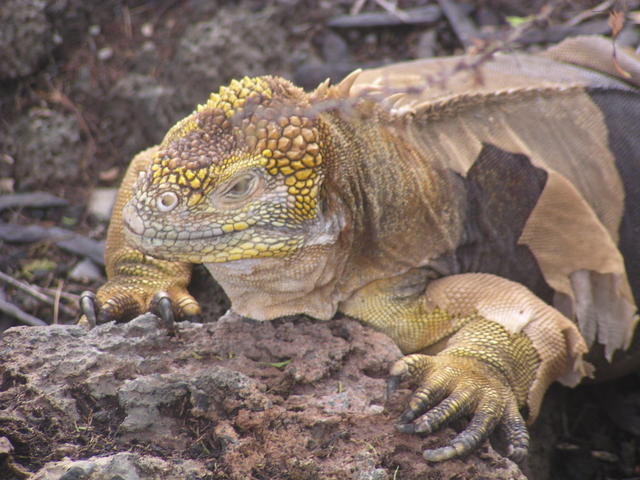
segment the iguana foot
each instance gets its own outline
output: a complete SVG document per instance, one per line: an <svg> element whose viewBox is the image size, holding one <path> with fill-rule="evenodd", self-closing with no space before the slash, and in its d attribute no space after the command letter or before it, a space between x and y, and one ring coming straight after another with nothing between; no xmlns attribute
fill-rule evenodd
<svg viewBox="0 0 640 480"><path fill-rule="evenodd" d="M92 292L83 292L80 299L80 306L83 313L80 323L85 323L92 327L98 324L112 321L125 322L146 311L150 311L156 314L162 319L168 330L174 331L174 319L198 321L200 312L200 306L184 287L167 282L168 286L129 281L126 279L116 278L111 280L98 290L97 295Z"/></svg>
<svg viewBox="0 0 640 480"><path fill-rule="evenodd" d="M471 420L466 428L451 440L450 444L440 448L425 450L422 455L429 461L438 462L467 454L475 449L499 426L504 430L509 444L508 455L518 462L526 456L529 440L527 428L518 408L516 397L502 374L485 362L474 358L449 355L434 356L415 354L406 356L393 365L388 385L388 393L393 392L401 379L408 378L416 382L418 387L409 402L408 407L401 416L397 427L401 432L429 434L456 419L465 416L470 416Z"/></svg>
<svg viewBox="0 0 640 480"><path fill-rule="evenodd" d="M152 299L150 311L158 315L163 322L165 327L171 334L175 333L175 316L173 310L171 299L167 293L160 291ZM82 324L86 323L91 328L95 327L98 322L97 304L96 295L90 291L86 291L81 294L80 301L80 305L83 316L78 323ZM108 321L101 318L101 323ZM102 310L104 316L105 310Z"/></svg>

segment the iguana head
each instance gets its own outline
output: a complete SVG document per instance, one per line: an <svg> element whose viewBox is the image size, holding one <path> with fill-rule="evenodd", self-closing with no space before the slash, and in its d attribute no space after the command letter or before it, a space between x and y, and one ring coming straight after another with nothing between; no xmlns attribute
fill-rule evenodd
<svg viewBox="0 0 640 480"><path fill-rule="evenodd" d="M168 131L146 172L140 174L133 197L123 210L128 240L149 255L196 263L226 262L235 260L288 256L324 232L319 197L325 170L319 121L312 115L308 95L284 79L272 77L257 77L235 81L211 95L208 101Z"/></svg>

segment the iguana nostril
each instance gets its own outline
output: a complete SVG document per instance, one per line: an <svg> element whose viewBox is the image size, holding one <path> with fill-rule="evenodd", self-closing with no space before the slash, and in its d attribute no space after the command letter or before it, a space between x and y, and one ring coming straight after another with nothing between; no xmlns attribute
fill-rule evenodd
<svg viewBox="0 0 640 480"><path fill-rule="evenodd" d="M144 225L141 217L131 203L127 203L123 209L122 213L123 219L128 228L134 233L138 235L142 235L144 231Z"/></svg>

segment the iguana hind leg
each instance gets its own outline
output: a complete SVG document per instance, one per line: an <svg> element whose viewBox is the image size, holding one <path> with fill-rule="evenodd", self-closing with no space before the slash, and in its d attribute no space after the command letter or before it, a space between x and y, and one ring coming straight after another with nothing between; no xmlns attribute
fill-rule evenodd
<svg viewBox="0 0 640 480"><path fill-rule="evenodd" d="M113 320L126 321L153 308L166 320L173 312L179 318L187 318L199 315L200 311L199 303L189 294L187 289L191 276L192 265L188 263L167 261L149 256L127 245L123 230L125 228L122 217L122 210L133 193L138 174L148 166L156 149L155 147L139 153L132 161L126 173L116 199L106 241L105 252L105 261L108 280L97 292L93 306L91 296L86 296L80 304L90 324L93 316L98 324Z"/></svg>
<svg viewBox="0 0 640 480"><path fill-rule="evenodd" d="M344 305L343 311L372 325L390 335L405 353L417 352L402 358L391 368L390 391L405 377L418 386L398 424L400 431L412 433L430 433L460 417L471 417L468 426L445 446L424 452L425 459L432 461L441 461L473 451L498 426L506 433L510 455L518 460L525 455L528 445L528 433L520 411L527 409L531 422L536 416L544 393L550 383L563 376L567 381L575 380L587 372L580 359L587 349L575 325L523 286L502 278L486 274L467 274L451 276L420 285L421 271L417 270L400 277L376 282L364 288Z"/></svg>

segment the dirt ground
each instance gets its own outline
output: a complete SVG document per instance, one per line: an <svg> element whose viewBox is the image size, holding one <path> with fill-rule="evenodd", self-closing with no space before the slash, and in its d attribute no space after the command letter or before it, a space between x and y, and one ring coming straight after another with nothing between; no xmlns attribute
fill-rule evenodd
<svg viewBox="0 0 640 480"><path fill-rule="evenodd" d="M482 0L455 3L463 20L455 21L443 14L437 2L418 0L397 1L400 11L410 11L409 22L398 22L397 13L368 17L352 12L384 14L387 2L371 0L243 0L239 1L155 0L85 2L81 0L4 0L0 5L0 306L0 329L37 321L70 325L77 319L77 294L105 282L99 255L108 220L104 205L114 192L133 154L160 141L168 128L231 78L263 74L282 75L309 89L328 77L336 81L354 69L416 58L463 53L466 41L477 48L488 42L535 51L570 35L610 32L606 8L627 5L627 20L618 42L637 48L640 43L639 2L608 2L594 11L599 1L548 1ZM118 457L114 467L161 472L155 478L369 478L373 479L446 478L442 472L425 467L418 452L432 441L392 433L394 408L381 410L385 370L398 353L390 342L346 319L319 326L303 318L258 326L216 321L228 307L227 298L203 270L196 270L192 291L203 302L205 325L185 325L176 338L138 332L155 326L149 318L137 326L108 326L89 333L63 326L46 334L42 328L14 330L0 340L0 479L26 478L40 469L40 478L90 478L89 467L65 462L132 451L141 457ZM522 468L530 479L640 479L640 377L633 375L613 382L574 389L552 387L532 435L531 464ZM452 463L449 478L516 478L519 470L487 446L480 456ZM160 424L144 438L140 408L157 409ZM212 396L224 391L237 402L197 405L203 391ZM41 374L45 370L64 385L60 394L48 391ZM136 387L156 392L159 379L170 400L134 394ZM236 384L224 384L220 368L234 373ZM137 338L147 356L140 360L130 343ZM247 347L231 353L219 338ZM529 26L511 43L511 32L529 20ZM156 464L143 455L172 460L171 466ZM98 340L111 337L112 350L102 351ZM265 444L274 445L272 458L258 453ZM43 191L56 196L15 196ZM163 354L172 358L166 365L155 364ZM127 370L125 359L136 363L137 372ZM326 341L315 358L311 346ZM7 305L25 315L18 321ZM94 352L94 357L83 357L81 349ZM123 371L101 363L115 362Z"/></svg>

